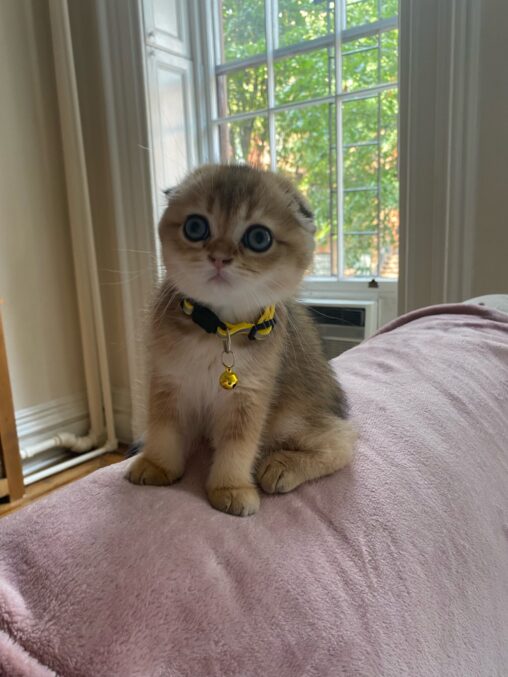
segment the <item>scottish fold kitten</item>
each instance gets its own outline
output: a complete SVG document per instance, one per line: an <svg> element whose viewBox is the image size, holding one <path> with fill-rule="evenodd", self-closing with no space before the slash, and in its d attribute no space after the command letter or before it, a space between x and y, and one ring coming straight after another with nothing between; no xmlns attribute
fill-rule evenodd
<svg viewBox="0 0 508 677"><path fill-rule="evenodd" d="M158 226L166 274L153 308L149 352L151 366L148 425L143 451L133 459L126 476L136 484L170 485L184 474L185 454L195 437L207 436L214 450L207 482L207 495L213 508L237 515L252 515L261 505L256 483L268 494L288 492L303 483L337 471L352 460L355 432L348 419L345 397L322 352L317 331L306 309L294 301L296 290L312 260L315 227L311 210L303 196L282 176L244 166L209 165L192 172L168 197L168 206Z"/></svg>

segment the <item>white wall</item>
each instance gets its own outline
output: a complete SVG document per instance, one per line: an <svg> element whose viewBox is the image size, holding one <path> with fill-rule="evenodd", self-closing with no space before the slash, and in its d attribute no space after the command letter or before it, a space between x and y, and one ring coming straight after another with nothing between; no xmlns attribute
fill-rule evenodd
<svg viewBox="0 0 508 677"><path fill-rule="evenodd" d="M52 54L48 7L46 0L0 0L0 295L5 301L3 312L15 408L18 413L28 407L39 407L58 400L83 397L84 388L80 340L68 223L66 195Z"/></svg>

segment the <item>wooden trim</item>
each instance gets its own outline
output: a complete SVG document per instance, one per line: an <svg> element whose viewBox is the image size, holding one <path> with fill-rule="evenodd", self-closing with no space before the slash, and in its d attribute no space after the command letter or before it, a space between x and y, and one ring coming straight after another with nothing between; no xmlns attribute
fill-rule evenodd
<svg viewBox="0 0 508 677"><path fill-rule="evenodd" d="M24 495L24 488L21 459L20 457L11 388L10 383L5 343L1 315L0 311L0 455L8 484L8 489L10 500L18 500Z"/></svg>
<svg viewBox="0 0 508 677"><path fill-rule="evenodd" d="M6 478L2 478L1 480L0 478L0 498L4 497L9 495L9 484L7 479Z"/></svg>

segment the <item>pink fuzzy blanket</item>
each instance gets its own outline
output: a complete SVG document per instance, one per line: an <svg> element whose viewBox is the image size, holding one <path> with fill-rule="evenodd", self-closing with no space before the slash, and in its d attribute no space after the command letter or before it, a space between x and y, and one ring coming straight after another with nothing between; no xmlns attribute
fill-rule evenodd
<svg viewBox="0 0 508 677"><path fill-rule="evenodd" d="M337 677L500 676L508 674L508 315L469 305L434 307L409 314L333 362L351 401L352 414L362 432L354 465L336 475L304 486L288 496L263 497L260 513L244 520L214 511L204 498L204 450L193 462L184 480L173 488L135 487L123 479L124 464L104 469L0 521L0 673L9 677L50 675L103 677Z"/></svg>

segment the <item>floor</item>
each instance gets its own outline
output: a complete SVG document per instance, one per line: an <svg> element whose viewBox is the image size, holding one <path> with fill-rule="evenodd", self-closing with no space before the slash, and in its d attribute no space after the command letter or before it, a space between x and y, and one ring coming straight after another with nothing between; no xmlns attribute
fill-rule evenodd
<svg viewBox="0 0 508 677"><path fill-rule="evenodd" d="M56 490L65 485L75 481L99 469L120 461L124 460L125 456L120 452L110 452L84 463L42 480L26 487L25 494L23 498L12 503L0 503L0 518L7 514L11 513L22 508L28 504Z"/></svg>

